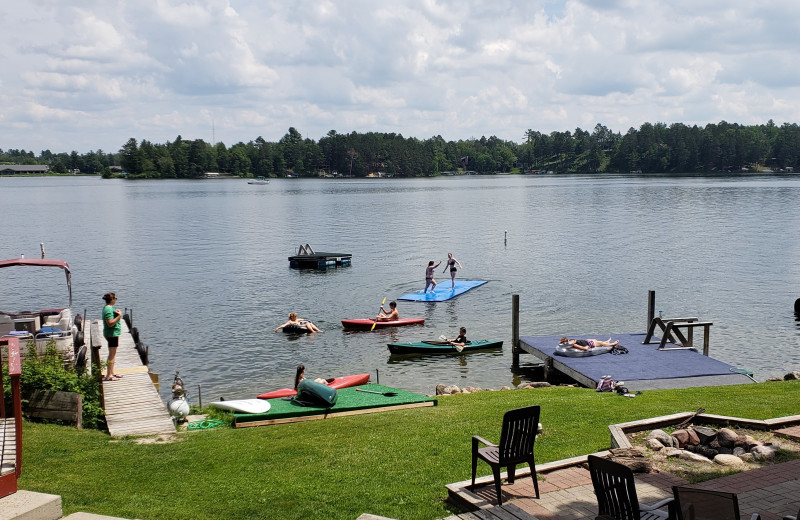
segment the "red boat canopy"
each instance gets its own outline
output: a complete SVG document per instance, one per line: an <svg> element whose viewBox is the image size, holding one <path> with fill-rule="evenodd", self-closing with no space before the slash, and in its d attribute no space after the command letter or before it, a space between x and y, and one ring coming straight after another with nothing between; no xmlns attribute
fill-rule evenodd
<svg viewBox="0 0 800 520"><path fill-rule="evenodd" d="M50 259L37 259L17 258L19 259L4 260L0 261L0 268L19 266L48 267L56 267L64 269L66 277L69 294L69 306L72 307L71 273L68 263L62 260Z"/></svg>

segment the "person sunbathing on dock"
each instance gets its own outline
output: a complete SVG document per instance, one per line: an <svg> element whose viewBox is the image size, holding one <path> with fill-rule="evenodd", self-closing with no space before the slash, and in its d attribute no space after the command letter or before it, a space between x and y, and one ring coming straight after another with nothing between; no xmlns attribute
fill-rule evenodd
<svg viewBox="0 0 800 520"><path fill-rule="evenodd" d="M606 341L596 339L576 340L572 340L562 336L559 343L569 345L567 346L581 350L589 350L598 347L611 347L616 346L619 342L619 340L613 341L611 337Z"/></svg>
<svg viewBox="0 0 800 520"><path fill-rule="evenodd" d="M382 305L380 308L380 312L376 318L377 321L395 321L399 319L399 313L397 309L397 305L395 301L389 303L390 311L387 311Z"/></svg>
<svg viewBox="0 0 800 520"><path fill-rule="evenodd" d="M321 330L313 324L310 320L299 318L298 317L297 313L293 312L288 315L289 320L285 323L281 325L274 329L275 333L282 329L286 327L297 328L302 328L306 329L310 332L318 332Z"/></svg>

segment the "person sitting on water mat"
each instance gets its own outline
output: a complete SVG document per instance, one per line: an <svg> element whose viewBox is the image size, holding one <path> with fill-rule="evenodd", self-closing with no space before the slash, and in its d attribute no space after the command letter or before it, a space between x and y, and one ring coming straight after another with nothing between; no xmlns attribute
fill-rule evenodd
<svg viewBox="0 0 800 520"><path fill-rule="evenodd" d="M389 303L390 311L385 310L383 306L380 307L380 312L376 318L377 321L395 321L399 319L399 313L397 310L397 305L395 301Z"/></svg>
<svg viewBox="0 0 800 520"><path fill-rule="evenodd" d="M611 347L616 346L619 342L619 340L613 341L611 337L606 341L595 339L586 339L572 340L565 337L560 338L560 344L564 344L576 349L583 350L589 350L598 347Z"/></svg>

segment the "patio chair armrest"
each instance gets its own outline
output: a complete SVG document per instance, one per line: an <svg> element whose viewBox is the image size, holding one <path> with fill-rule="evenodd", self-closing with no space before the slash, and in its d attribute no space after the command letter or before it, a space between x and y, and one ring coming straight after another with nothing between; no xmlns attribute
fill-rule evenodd
<svg viewBox="0 0 800 520"><path fill-rule="evenodd" d="M669 505L672 511L674 501L674 497L668 497L656 503L651 505L639 503L640 510L645 511L652 511L658 509L660 509L665 506Z"/></svg>
<svg viewBox="0 0 800 520"><path fill-rule="evenodd" d="M475 436L472 436L472 441L473 451L477 450L478 449L478 445L481 443L487 446L496 446L496 444L494 444L477 435L473 435Z"/></svg>

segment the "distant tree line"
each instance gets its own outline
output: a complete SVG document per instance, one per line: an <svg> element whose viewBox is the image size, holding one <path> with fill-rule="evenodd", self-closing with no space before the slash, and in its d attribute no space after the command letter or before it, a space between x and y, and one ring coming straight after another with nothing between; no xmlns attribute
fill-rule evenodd
<svg viewBox="0 0 800 520"><path fill-rule="evenodd" d="M0 163L45 164L58 173L73 171L110 175L115 166L134 178L196 178L212 172L243 177L255 176L280 177L288 175L307 176L331 175L360 177L379 172L397 176L427 176L459 171L473 171L479 173L546 171L558 173L642 172L646 173L727 172L766 169L780 170L800 168L800 126L787 123L777 127L771 119L767 124L748 126L724 122L701 127L682 124L645 123L638 129L631 128L623 135L598 123L591 132L583 130L543 133L527 129L521 143L503 140L493 136L446 142L440 135L423 140L398 134L377 132L340 134L333 130L317 141L304 137L293 127L277 142L269 142L260 137L246 143L240 142L228 147L223 143L210 144L201 139L183 140L181 136L162 144L130 138L116 154L99 151L80 154L76 152L55 154L46 149L38 156L24 150L0 150Z"/></svg>

